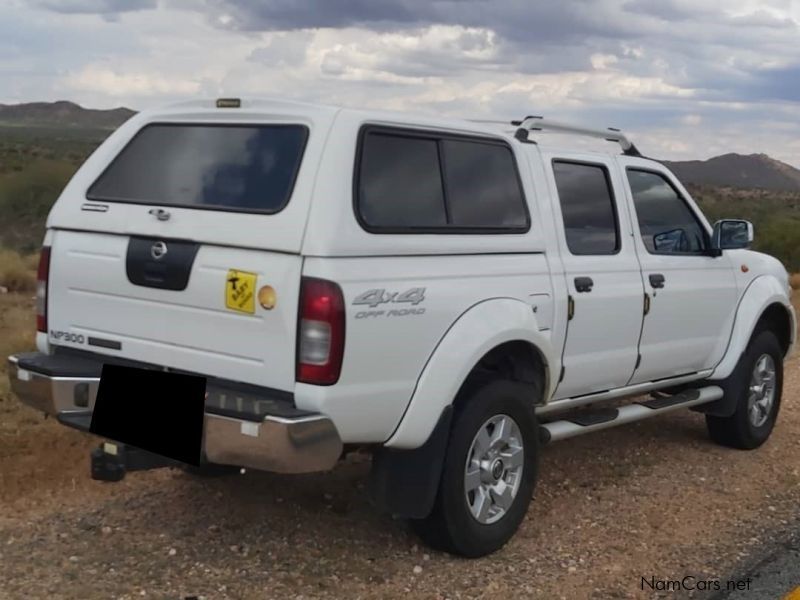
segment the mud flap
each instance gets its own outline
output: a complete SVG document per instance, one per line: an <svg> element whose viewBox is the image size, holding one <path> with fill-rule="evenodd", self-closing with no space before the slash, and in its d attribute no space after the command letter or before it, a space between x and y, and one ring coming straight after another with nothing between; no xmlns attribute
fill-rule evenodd
<svg viewBox="0 0 800 600"><path fill-rule="evenodd" d="M746 383L749 373L744 370L741 365L746 353L743 351L733 372L724 380L713 381L709 380L708 383L719 386L723 391L723 397L713 402L697 406L690 409L691 410L715 417L730 417L735 412L741 392Z"/></svg>
<svg viewBox="0 0 800 600"><path fill-rule="evenodd" d="M453 412L453 406L448 406L444 410L428 440L419 448L408 450L382 448L374 453L369 481L369 489L373 502L381 511L405 518L421 519L429 515L433 507L438 489L448 441Z"/></svg>

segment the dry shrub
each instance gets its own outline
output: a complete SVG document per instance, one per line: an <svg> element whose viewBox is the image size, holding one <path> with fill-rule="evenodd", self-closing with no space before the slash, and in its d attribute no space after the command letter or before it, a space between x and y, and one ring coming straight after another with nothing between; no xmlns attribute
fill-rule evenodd
<svg viewBox="0 0 800 600"><path fill-rule="evenodd" d="M790 276L790 284L793 290L800 290L800 273L796 273Z"/></svg>
<svg viewBox="0 0 800 600"><path fill-rule="evenodd" d="M29 296L23 296L16 294L5 294L0 296L0 381L7 382L3 374L6 370L6 356L16 352L33 350L34 346L34 339L36 326L33 302ZM4 386L0 385L0 396L2 396Z"/></svg>
<svg viewBox="0 0 800 600"><path fill-rule="evenodd" d="M5 287L10 292L35 292L36 286L36 277L35 266L31 268L32 259L20 256L17 252L9 250L0 250L0 286Z"/></svg>
<svg viewBox="0 0 800 600"><path fill-rule="evenodd" d="M39 257L39 253L33 253L23 257L23 261L30 271L34 273L38 270Z"/></svg>

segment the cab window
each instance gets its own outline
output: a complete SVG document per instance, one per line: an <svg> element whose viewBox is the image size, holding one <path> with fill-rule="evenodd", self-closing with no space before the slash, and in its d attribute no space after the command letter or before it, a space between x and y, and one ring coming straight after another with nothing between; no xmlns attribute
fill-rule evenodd
<svg viewBox="0 0 800 600"><path fill-rule="evenodd" d="M556 160L552 164L560 204L567 243L570 253L574 255L603 255L614 254L620 250L619 230L612 189L606 168L602 165Z"/></svg>
<svg viewBox="0 0 800 600"><path fill-rule="evenodd" d="M651 171L628 169L627 174L633 198L641 236L647 251L653 254L704 254L708 249L708 234L696 216L675 188L663 175Z"/></svg>

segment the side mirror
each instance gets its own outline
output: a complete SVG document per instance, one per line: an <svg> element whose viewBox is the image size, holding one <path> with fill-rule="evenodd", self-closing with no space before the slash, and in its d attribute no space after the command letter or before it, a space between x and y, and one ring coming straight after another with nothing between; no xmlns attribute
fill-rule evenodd
<svg viewBox="0 0 800 600"><path fill-rule="evenodd" d="M711 244L713 250L719 250L748 248L753 241L754 237L754 230L753 225L749 221L743 220L723 219L714 224Z"/></svg>

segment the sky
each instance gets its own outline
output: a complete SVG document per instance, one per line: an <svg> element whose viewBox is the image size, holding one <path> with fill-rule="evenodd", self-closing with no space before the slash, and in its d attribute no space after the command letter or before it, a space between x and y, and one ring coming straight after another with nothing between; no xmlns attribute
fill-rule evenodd
<svg viewBox="0 0 800 600"><path fill-rule="evenodd" d="M533 114L595 126L624 128L645 154L664 159L703 159L728 152L763 153L800 167L800 0L160 0L0 0L0 103L71 100L92 108L128 107L142 109L197 97L276 97L476 118L513 119Z"/></svg>

